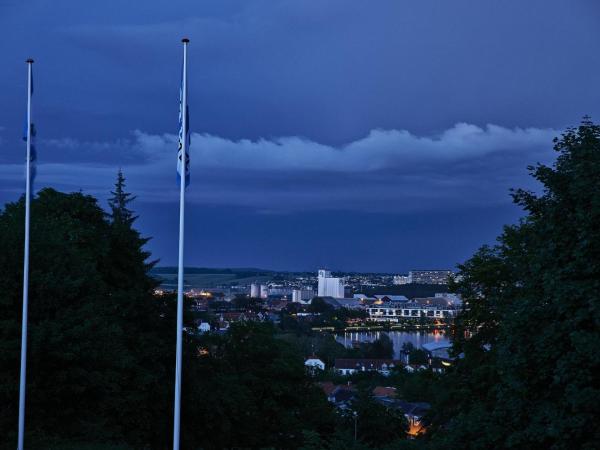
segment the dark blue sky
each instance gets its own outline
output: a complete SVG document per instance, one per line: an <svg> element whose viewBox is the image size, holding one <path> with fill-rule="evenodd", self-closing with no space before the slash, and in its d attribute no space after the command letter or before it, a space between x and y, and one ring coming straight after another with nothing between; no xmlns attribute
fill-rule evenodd
<svg viewBox="0 0 600 450"><path fill-rule="evenodd" d="M521 214L508 198L509 187L536 187L527 176L527 164L553 161L552 138L586 114L600 118L600 50L600 5L596 0L362 1L208 1L84 2L72 0L0 0L0 205L22 194L24 145L19 141L25 107L26 57L36 58L34 115L38 131L39 166L37 184L70 191L82 189L105 200L119 166L123 168L131 191L139 196L133 207L140 213L139 228L153 239L149 249L166 264L176 263L178 199L175 170L177 120L182 36L190 37L190 85L192 182L188 190L187 264L197 266L255 266L277 269L316 269L319 265L342 270L405 272L411 268L453 267L484 243L492 243L504 223L514 222Z"/></svg>

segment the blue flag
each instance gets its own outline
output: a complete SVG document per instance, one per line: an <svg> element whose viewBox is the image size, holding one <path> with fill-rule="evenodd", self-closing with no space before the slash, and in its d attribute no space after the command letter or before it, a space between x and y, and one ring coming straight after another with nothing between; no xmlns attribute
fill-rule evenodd
<svg viewBox="0 0 600 450"><path fill-rule="evenodd" d="M35 179L36 171L36 160L37 156L36 152L35 143L36 130L32 121L30 125L31 130L30 161L30 171L31 183ZM27 143L28 133L28 118L26 114L24 125L23 134L23 140ZM33 97L33 72L31 72L30 96Z"/></svg>
<svg viewBox="0 0 600 450"><path fill-rule="evenodd" d="M184 88L183 83L183 76L180 91L179 125L178 148L177 171L179 183L182 172L182 159L184 159L185 186L188 187L190 180L190 167L189 148L190 144L189 121L189 108L186 104L185 112L186 124L184 131L183 120L183 92ZM183 156L183 148L184 138L185 140L185 156ZM186 100L187 98L187 91L186 93Z"/></svg>

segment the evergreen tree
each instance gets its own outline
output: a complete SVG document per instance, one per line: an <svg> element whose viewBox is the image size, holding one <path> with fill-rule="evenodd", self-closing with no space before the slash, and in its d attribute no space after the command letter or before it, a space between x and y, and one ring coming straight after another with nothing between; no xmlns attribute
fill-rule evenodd
<svg viewBox="0 0 600 450"><path fill-rule="evenodd" d="M137 198L130 193L125 192L125 178L121 169L118 170L115 186L115 190L111 192L112 196L109 200L108 203L111 209L111 214L110 214L113 224L121 224L127 226L131 226L136 218L131 210L126 206L131 202Z"/></svg>

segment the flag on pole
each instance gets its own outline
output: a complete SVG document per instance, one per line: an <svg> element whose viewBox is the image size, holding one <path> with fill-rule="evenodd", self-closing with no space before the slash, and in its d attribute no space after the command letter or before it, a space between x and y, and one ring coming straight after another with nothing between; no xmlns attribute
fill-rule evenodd
<svg viewBox="0 0 600 450"><path fill-rule="evenodd" d="M36 174L36 164L35 164L37 156L36 152L35 143L36 130L32 121L29 125L30 118L26 115L24 123L23 132L23 141L27 142L28 138L28 125L30 128L30 154L29 158L30 166L30 181L33 182L35 178ZM31 99L34 91L33 84L33 73L31 68L30 78L29 83L29 95Z"/></svg>
<svg viewBox="0 0 600 450"><path fill-rule="evenodd" d="M189 111L187 105L187 46L190 39L182 38L183 48L183 60L182 81L180 91L179 126L179 138L178 165L177 169L180 188L179 246L178 265L177 312L177 330L175 376L174 423L173 432L173 450L180 450L180 424L181 402L181 386L182 358L183 304L184 300L183 295L184 257L185 189L189 182Z"/></svg>
<svg viewBox="0 0 600 450"><path fill-rule="evenodd" d="M184 89L186 89L186 99L187 97L187 84L184 88L183 75L180 90L179 122L178 153L177 167L178 179L179 181L184 169L185 177L185 186L188 187L190 180L190 168L189 147L190 143L189 124L189 108L186 103L185 110L185 131L184 128L183 111L184 107L183 105ZM182 171L182 160L186 162ZM185 140L185 156L183 156L184 150L184 138Z"/></svg>
<svg viewBox="0 0 600 450"><path fill-rule="evenodd" d="M24 138L27 144L26 171L25 221L24 246L23 294L22 315L20 376L19 399L18 440L17 450L24 450L25 418L26 380L27 346L28 304L29 270L29 249L31 190L31 186L34 174L33 162L35 159L35 154L32 142L35 131L31 122L32 98L33 91L32 72L33 59L28 59L27 115L26 117Z"/></svg>

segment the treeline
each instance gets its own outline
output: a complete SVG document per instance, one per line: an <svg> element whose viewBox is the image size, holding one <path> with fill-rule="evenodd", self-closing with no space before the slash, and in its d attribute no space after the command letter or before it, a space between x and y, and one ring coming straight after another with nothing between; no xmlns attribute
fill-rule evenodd
<svg viewBox="0 0 600 450"><path fill-rule="evenodd" d="M190 267L184 269L184 274L220 274L235 275L239 278L247 278L255 276L269 276L278 272L276 272L267 270L251 268L196 268ZM178 270L177 267L153 267L150 273L155 275L170 274L176 274Z"/></svg>

